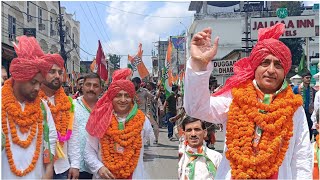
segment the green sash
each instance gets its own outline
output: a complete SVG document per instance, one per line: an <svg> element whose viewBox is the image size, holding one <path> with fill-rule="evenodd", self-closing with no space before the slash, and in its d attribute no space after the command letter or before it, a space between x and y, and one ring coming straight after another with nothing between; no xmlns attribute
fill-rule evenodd
<svg viewBox="0 0 320 180"><path fill-rule="evenodd" d="M210 160L206 154L206 148L207 147L203 146L204 149L203 153L199 154L197 153L193 154L187 151L185 151L189 158L196 156L192 161L187 164L187 168L189 168L189 172L188 176L190 180L194 180L195 168L196 163L198 159L198 157L204 157L206 160L206 164L208 172L214 177L215 177L216 173L216 168L212 161Z"/></svg>
<svg viewBox="0 0 320 180"><path fill-rule="evenodd" d="M138 109L138 105L135 103L132 109L126 118L125 123L129 122L137 113ZM120 130L124 130L124 122L119 122L118 125L118 129Z"/></svg>
<svg viewBox="0 0 320 180"><path fill-rule="evenodd" d="M43 152L44 158L43 156L44 163L48 163L53 161L53 156L50 150L49 133L49 128L47 120L47 113L44 106L42 102L41 103L41 108L44 118L43 130L44 136L44 141ZM50 161L48 159L49 157Z"/></svg>

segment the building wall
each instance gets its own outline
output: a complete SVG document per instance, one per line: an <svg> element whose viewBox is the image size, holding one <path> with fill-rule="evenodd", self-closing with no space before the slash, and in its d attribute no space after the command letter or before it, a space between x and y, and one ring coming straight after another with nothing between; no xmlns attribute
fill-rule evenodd
<svg viewBox="0 0 320 180"><path fill-rule="evenodd" d="M13 46L11 41L14 41L15 39L10 39L8 33L8 14L16 18L16 35L15 37L23 35L23 28L36 28L36 37L41 47L45 53L60 53L60 38L58 30L59 26L57 21L59 10L58 1L32 1L28 3L27 1L5 1L6 4L2 3L2 29L2 40L1 38L2 43L8 44L9 46ZM80 50L79 47L73 49L72 42L67 34L66 39L70 41L69 46L68 43L65 47L66 52L71 51L67 56L68 57L67 66L67 73L72 73L73 69L76 72L80 72L80 58L78 54ZM64 16L64 24L70 24L70 38L74 33L74 40L76 44L80 44L80 23L72 18L72 15L66 13L66 9L62 7L62 13ZM39 11L42 7L42 23L46 27L43 29L39 28L40 19L35 17L39 17ZM34 17L27 17L27 12L29 8L29 14ZM8 4L13 7L5 5ZM51 18L53 22L50 23ZM50 28L50 27L52 27L52 32Z"/></svg>
<svg viewBox="0 0 320 180"><path fill-rule="evenodd" d="M212 36L212 44L215 36L219 36L219 48L215 59L218 60L225 56L229 53L235 49L241 49L245 46L245 42L242 41L242 38L245 38L245 13L241 12L222 12L212 11L212 7L207 9L208 14L199 13L195 15L194 20L192 24L189 29L188 36L188 42L187 55L189 58L190 43L193 35L198 32L207 27L211 27L213 31ZM319 36L317 37L313 37L314 41L310 41L309 48L309 56L315 56L319 51ZM315 25L319 27L319 12L308 10L304 11L302 15L315 15ZM249 12L248 22L250 23L250 17L261 17L261 12ZM227 77L221 76L216 78L219 84L224 84ZM255 45L250 42L249 41L249 46Z"/></svg>

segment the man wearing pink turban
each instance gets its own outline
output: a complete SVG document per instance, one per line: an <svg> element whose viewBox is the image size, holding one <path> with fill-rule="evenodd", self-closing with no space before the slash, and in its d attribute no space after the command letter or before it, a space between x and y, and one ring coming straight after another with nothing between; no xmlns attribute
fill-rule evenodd
<svg viewBox="0 0 320 180"><path fill-rule="evenodd" d="M86 145L84 157L87 166L93 173L95 178L99 178L107 179L111 178L120 179L148 179L145 176L143 164L143 157L144 147L143 142L153 142L154 138L153 130L149 121L147 118L134 102L133 99L136 93L134 85L130 80L130 78L132 73L130 69L126 68L113 72L112 81L107 91L96 104L89 118L86 128L89 135Z"/></svg>
<svg viewBox="0 0 320 180"><path fill-rule="evenodd" d="M56 155L54 163L54 172L53 179L76 179L79 177L80 155L80 143L78 142L79 130L77 127L73 127L74 123L73 101L72 98L66 95L62 84L64 70L64 61L60 54L46 54L41 57L46 63L46 67L45 65L41 70L44 75L44 80L41 87L41 91L39 93L40 97L46 100L48 103L52 113L57 131L58 138L57 139L56 151Z"/></svg>
<svg viewBox="0 0 320 180"><path fill-rule="evenodd" d="M207 28L192 37L190 52L191 56L186 69L184 105L187 114L195 118L218 124L222 123L226 134L224 157L220 165L215 178L220 179L266 179L270 178L289 179L312 179L312 151L308 137L308 127L305 114L303 110L301 97L294 95L285 78L291 67L292 62L290 49L279 40L285 29L285 24L279 23L271 27L259 29L258 40L249 57L242 58L234 64L234 75L228 79L223 87L211 96L208 88L210 75L213 68L210 62L216 54L218 49L218 37L211 46L211 29Z"/></svg>
<svg viewBox="0 0 320 180"><path fill-rule="evenodd" d="M42 101L38 95L43 78L40 70L47 64L40 57L44 55L37 41L34 37L21 36L16 39L20 42L14 45L17 57L12 60L9 71L12 77L7 80L1 90L2 92L2 131L5 135L5 149L2 153L1 179L48 179L52 178L52 169L53 161L50 161L50 154L55 154L55 140L57 136L52 116L49 108L45 101Z"/></svg>

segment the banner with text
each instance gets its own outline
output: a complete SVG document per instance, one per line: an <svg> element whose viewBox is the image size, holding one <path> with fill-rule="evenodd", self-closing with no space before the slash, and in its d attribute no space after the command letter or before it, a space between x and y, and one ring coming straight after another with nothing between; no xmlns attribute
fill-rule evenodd
<svg viewBox="0 0 320 180"><path fill-rule="evenodd" d="M234 63L238 60L214 60L213 62L212 60L213 68L212 75L215 76L229 76L233 75L234 71L233 73L233 67Z"/></svg>
<svg viewBox="0 0 320 180"><path fill-rule="evenodd" d="M261 18L251 18L251 39L257 39L258 34L258 30L259 28L263 28L270 27L279 22L284 23L285 25L285 31L281 38L297 38L310 37L314 37L315 35L316 24L315 20L315 16L289 16L284 19L281 19L277 17Z"/></svg>

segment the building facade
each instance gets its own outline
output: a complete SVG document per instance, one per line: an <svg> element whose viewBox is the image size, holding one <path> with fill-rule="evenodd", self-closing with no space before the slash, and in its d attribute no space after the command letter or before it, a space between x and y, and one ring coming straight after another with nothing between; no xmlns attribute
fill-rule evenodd
<svg viewBox="0 0 320 180"><path fill-rule="evenodd" d="M251 37L250 32L251 28L250 24L251 18L259 18L276 16L275 10L276 11L274 2L268 1L244 2L240 1L240 3L235 1L226 2L214 1L207 2L203 1L192 1L189 6L189 11L195 11L193 22L188 31L187 46L187 55L189 58L190 43L193 35L198 32L207 27L211 27L213 31L212 36L213 37L219 36L219 49L214 61L219 61L226 60L233 61L249 55L249 53L256 42ZM312 61L313 56L318 57L317 61L319 61L319 36L316 32L316 36L312 37L307 49L305 45L303 47ZM315 30L319 28L319 11L310 10L310 8L303 10L302 15L310 15L315 16ZM224 69L222 74L215 72L213 74L216 78L219 84L224 84L227 78L231 76L234 73L226 73ZM234 63L228 63L232 67ZM219 63L223 65L227 63Z"/></svg>
<svg viewBox="0 0 320 180"><path fill-rule="evenodd" d="M59 19L59 6L58 1L2 1L1 6L2 4L2 35L1 39L2 43L2 64L8 69L12 60L16 55L15 55L12 42L17 42L16 37L23 35L32 35L36 37L42 49L46 53L59 53L60 51ZM64 42L65 46L65 50L67 53L67 60L66 65L67 73L70 74L74 71L76 72L80 72L80 58L79 56L80 50L78 46L80 43L80 22L75 20L71 14L68 14L65 7L61 7L61 12L63 16L63 28L66 33Z"/></svg>

